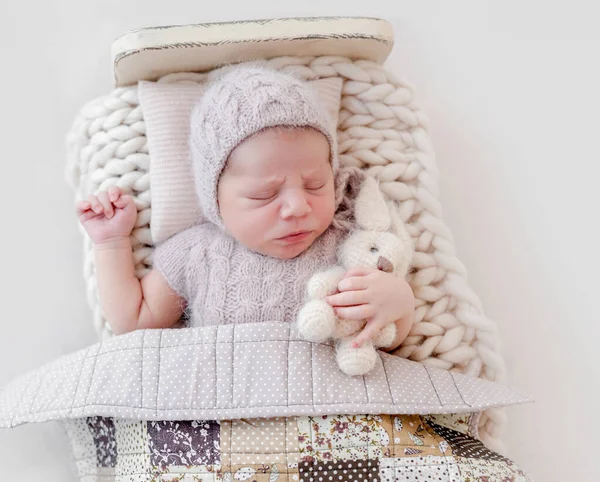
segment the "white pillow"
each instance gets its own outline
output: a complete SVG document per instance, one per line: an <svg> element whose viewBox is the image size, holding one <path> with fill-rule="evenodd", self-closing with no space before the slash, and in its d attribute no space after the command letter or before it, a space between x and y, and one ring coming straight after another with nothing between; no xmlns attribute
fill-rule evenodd
<svg viewBox="0 0 600 482"><path fill-rule="evenodd" d="M205 88L205 84L158 83L143 81L139 83L139 100L145 123L150 159L151 216L150 227L153 243L157 244L190 226L204 221L196 196L189 152L189 117L194 104L198 102ZM321 99L335 126L337 126L341 99L342 79L337 77L310 81Z"/></svg>

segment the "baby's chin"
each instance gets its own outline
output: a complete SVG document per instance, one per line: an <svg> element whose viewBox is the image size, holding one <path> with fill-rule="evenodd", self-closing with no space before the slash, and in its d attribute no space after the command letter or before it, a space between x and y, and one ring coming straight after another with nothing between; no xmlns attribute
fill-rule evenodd
<svg viewBox="0 0 600 482"><path fill-rule="evenodd" d="M316 236L312 237L301 242L294 244L286 244L277 242L277 240L268 243L255 250L264 255L280 259L292 259L298 256L307 250L315 240Z"/></svg>
<svg viewBox="0 0 600 482"><path fill-rule="evenodd" d="M307 246L300 249L295 250L297 251L292 251L284 253L280 253L279 255L275 255L273 256L279 259L293 259L295 258L307 250L309 246Z"/></svg>

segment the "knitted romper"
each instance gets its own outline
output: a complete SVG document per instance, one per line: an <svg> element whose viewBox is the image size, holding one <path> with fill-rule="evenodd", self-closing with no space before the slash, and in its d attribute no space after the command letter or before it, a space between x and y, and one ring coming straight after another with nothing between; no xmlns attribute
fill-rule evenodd
<svg viewBox="0 0 600 482"><path fill-rule="evenodd" d="M305 251L294 259L277 259L250 250L209 222L190 228L171 237L156 248L153 264L163 275L174 291L187 301L187 312L190 326L203 326L219 324L269 322L294 322L306 295L306 286L311 275L336 263L336 248L343 234L342 230L331 226Z"/></svg>

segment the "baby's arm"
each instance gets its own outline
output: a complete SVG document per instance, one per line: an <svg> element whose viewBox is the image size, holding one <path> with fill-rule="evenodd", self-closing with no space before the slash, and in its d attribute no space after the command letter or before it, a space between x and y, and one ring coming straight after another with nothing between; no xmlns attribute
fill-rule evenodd
<svg viewBox="0 0 600 482"><path fill-rule="evenodd" d="M180 319L185 301L171 289L162 275L155 268L140 280L135 276L131 242L129 238L138 214L132 198L122 194L119 188L112 188L107 192L102 192L77 204L77 211L81 222L93 242L100 301L105 316L114 333L121 334L137 329L152 328L170 328Z"/></svg>
<svg viewBox="0 0 600 482"><path fill-rule="evenodd" d="M136 329L157 328L168 328L173 326L179 319L183 311L184 301L172 290L158 270L153 269L140 280L135 276L131 242L128 237L104 242L94 246L94 251L100 301L107 320L115 334L127 333Z"/></svg>

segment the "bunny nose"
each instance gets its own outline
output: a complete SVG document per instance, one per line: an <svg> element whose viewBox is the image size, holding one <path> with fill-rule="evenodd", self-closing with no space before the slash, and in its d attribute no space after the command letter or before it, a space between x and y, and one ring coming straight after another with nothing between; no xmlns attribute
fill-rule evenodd
<svg viewBox="0 0 600 482"><path fill-rule="evenodd" d="M393 271L393 266L391 262L386 258L382 256L381 255L378 259L377 268L382 271L388 273L394 272Z"/></svg>

